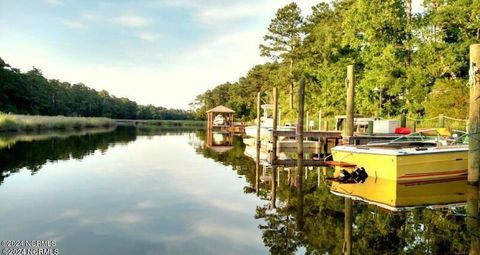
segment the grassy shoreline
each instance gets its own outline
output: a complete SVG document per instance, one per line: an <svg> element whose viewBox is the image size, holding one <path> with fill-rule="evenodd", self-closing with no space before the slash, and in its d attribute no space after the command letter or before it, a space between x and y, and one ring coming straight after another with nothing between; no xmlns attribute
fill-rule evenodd
<svg viewBox="0 0 480 255"><path fill-rule="evenodd" d="M29 131L52 130L80 130L90 128L113 127L117 124L112 120L107 118L97 118L75 117L53 116L44 116L22 115L4 114L0 112L0 132L10 132Z"/></svg>

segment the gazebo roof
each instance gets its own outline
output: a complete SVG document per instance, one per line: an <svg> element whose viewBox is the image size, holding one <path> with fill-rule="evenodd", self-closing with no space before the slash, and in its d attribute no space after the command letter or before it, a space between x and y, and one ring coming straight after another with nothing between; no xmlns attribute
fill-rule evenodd
<svg viewBox="0 0 480 255"><path fill-rule="evenodd" d="M209 112L216 113L234 113L235 111L226 107L222 105L219 105L214 108L207 111L207 113L211 113Z"/></svg>

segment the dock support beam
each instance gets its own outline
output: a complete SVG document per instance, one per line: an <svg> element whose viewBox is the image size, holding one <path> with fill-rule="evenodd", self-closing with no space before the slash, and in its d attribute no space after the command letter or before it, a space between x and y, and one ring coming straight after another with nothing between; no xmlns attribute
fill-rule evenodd
<svg viewBox="0 0 480 255"><path fill-rule="evenodd" d="M273 123L272 142L272 159L273 163L276 159L277 161L277 136L273 135L276 130L277 130L278 120L278 89L279 88L275 87L273 89Z"/></svg>
<svg viewBox="0 0 480 255"><path fill-rule="evenodd" d="M470 77L470 94L469 117L469 126L468 130L469 140L468 167L468 183L471 184L478 185L479 180L480 158L480 87L480 76L479 72L480 64L480 44L470 45L470 75L474 77Z"/></svg>
<svg viewBox="0 0 480 255"><path fill-rule="evenodd" d="M354 99L355 95L354 90L355 84L354 69L354 65L351 65L347 66L347 91L346 114L346 120L344 134L344 142L348 142L349 141L351 136L353 136L354 128Z"/></svg>

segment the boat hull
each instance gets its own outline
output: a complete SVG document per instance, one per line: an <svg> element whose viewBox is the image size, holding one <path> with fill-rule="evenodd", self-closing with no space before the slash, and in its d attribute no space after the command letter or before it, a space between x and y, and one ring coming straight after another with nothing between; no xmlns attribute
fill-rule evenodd
<svg viewBox="0 0 480 255"><path fill-rule="evenodd" d="M362 151L358 149L347 148L350 146L339 146L332 149L333 160L353 164L356 168L363 167L370 178L377 178L402 182L414 182L437 179L446 179L466 175L468 166L468 148L461 148L453 150L439 150L431 149L427 151L410 153L383 153L380 151ZM336 169L342 169L338 165Z"/></svg>

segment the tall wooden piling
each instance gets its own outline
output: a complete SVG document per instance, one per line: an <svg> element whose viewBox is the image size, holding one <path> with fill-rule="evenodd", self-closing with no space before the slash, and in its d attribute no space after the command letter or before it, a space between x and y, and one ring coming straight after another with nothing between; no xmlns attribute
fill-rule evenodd
<svg viewBox="0 0 480 255"><path fill-rule="evenodd" d="M471 70L470 74L471 76L470 89L469 123L469 127L468 131L469 137L468 172L468 183L478 185L479 180L480 160L480 87L480 75L478 69L480 66L480 44L470 45L470 68ZM475 72L471 71L478 70Z"/></svg>
<svg viewBox="0 0 480 255"><path fill-rule="evenodd" d="M273 135L273 133L277 130L278 120L278 91L277 87L274 87L273 90L273 121L272 144L272 159L273 161L277 159L277 136Z"/></svg>
<svg viewBox="0 0 480 255"><path fill-rule="evenodd" d="M303 158L304 160L303 145L304 108L304 104L305 94L304 96L305 88L305 81L303 78L300 82L298 92L298 108L297 139L297 176L299 192L299 202L297 214L297 230L302 231L304 226L303 211L303 181L304 165Z"/></svg>
<svg viewBox="0 0 480 255"><path fill-rule="evenodd" d="M260 134L261 124L261 94L259 91L257 94L257 142L257 147L260 148L261 144Z"/></svg>
<svg viewBox="0 0 480 255"><path fill-rule="evenodd" d="M355 84L354 69L354 65L351 65L347 66L347 92L346 113L346 120L344 134L344 139L348 141L353 134L354 130L354 99L355 95L354 90Z"/></svg>
<svg viewBox="0 0 480 255"><path fill-rule="evenodd" d="M303 137L304 115L304 97L305 85L305 81L302 79L300 82L298 93L298 107L297 126L297 130L296 134L297 138L297 148L298 160L301 161L301 162L303 166Z"/></svg>

